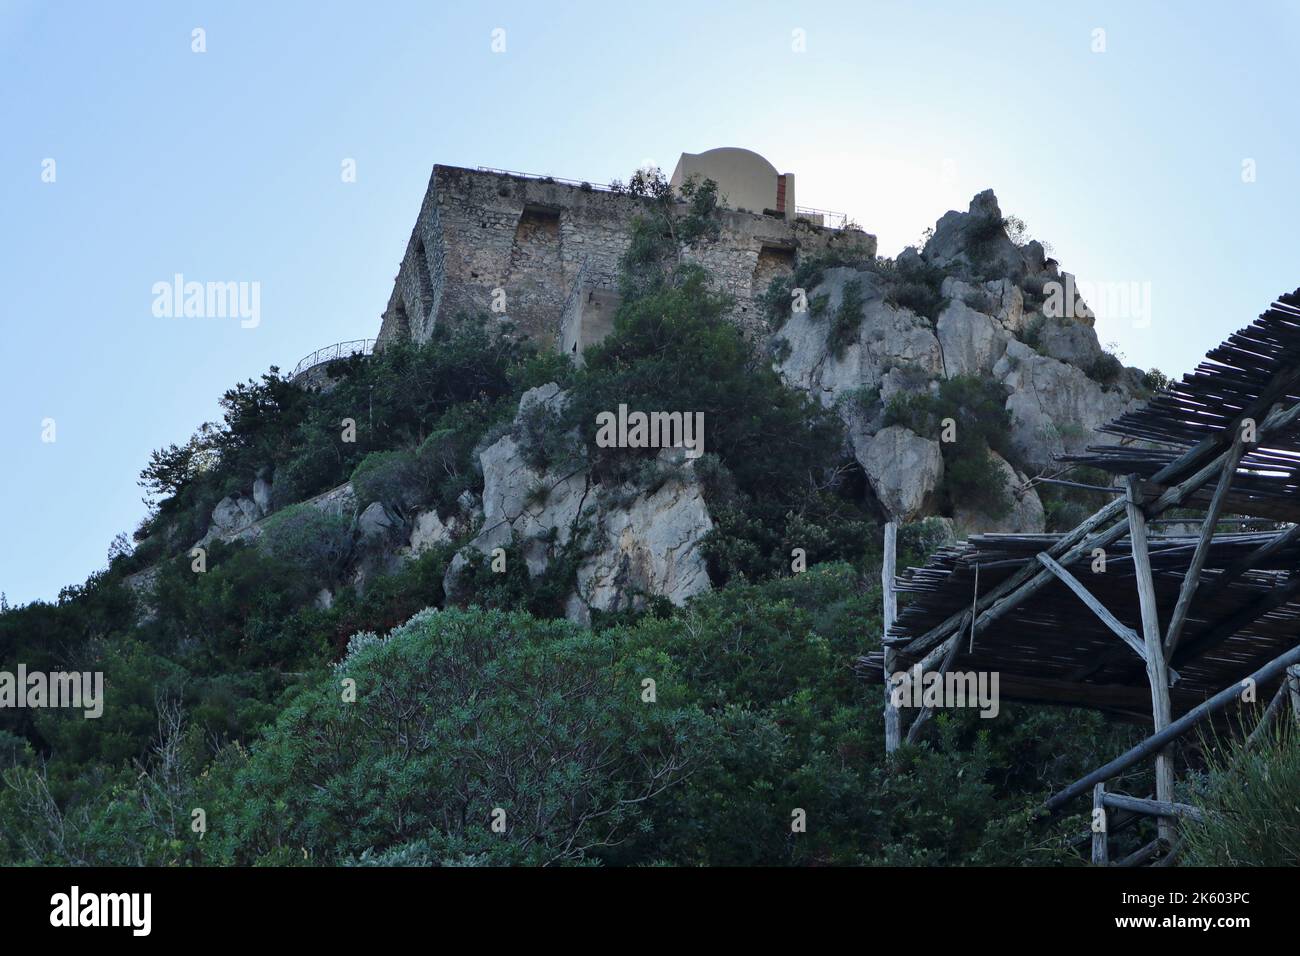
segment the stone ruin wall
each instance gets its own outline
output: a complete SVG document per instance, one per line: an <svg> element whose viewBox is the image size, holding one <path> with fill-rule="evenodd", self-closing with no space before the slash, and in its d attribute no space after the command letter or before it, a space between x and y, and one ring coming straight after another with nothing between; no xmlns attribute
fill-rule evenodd
<svg viewBox="0 0 1300 956"><path fill-rule="evenodd" d="M382 320L378 346L400 338L427 341L435 328L462 313L482 313L509 321L535 341L577 355L607 331L617 304L618 261L630 242L633 218L644 209L644 199L594 188L502 173L438 165L434 171ZM838 246L860 245L874 256L876 238L858 230L835 230L802 221L721 209L721 236L696 250L695 257L735 299L732 317L748 334L763 335L767 326L758 301L773 277L791 272L799 259ZM506 313L492 312L493 293L504 289Z"/></svg>

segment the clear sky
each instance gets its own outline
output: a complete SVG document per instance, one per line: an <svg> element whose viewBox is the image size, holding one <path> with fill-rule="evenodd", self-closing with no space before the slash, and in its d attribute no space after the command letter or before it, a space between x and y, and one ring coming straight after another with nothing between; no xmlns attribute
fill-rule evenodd
<svg viewBox="0 0 1300 956"><path fill-rule="evenodd" d="M797 178L798 203L851 213L890 256L986 186L1083 281L1150 284L1151 319L1102 318L1100 339L1118 344L1128 363L1180 373L1300 279L1295 63L1300 62L1300 7L1293 3L846 2L842 3L460 4L429 2L0 2L0 587L12 604L50 597L104 565L112 536L135 529L145 511L136 479L151 449L182 440L215 416L223 389L339 340L374 336L433 164L483 165L605 182L652 160L670 172L679 153L726 145L751 147ZM261 283L260 322L155 317L153 286L179 273L192 280ZM194 28L205 30L206 53L192 52ZM356 160L356 182L341 181L345 159ZM44 420L54 419L55 442L42 442ZM495 29L504 30L505 52L492 51Z"/></svg>

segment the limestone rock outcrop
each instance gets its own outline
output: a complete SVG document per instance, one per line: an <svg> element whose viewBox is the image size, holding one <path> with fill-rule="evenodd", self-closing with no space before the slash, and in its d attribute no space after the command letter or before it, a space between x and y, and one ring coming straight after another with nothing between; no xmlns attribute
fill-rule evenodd
<svg viewBox="0 0 1300 956"><path fill-rule="evenodd" d="M455 556L444 578L444 589L453 597L474 553L489 557L493 549L519 545L530 578L542 575L571 544L580 556L576 589L566 602L566 614L573 620L588 622L592 610L609 611L642 606L648 596L662 596L677 604L710 587L701 542L713 526L691 463L676 450L664 450L660 458L674 468L671 475L653 491L625 486L610 488L591 482L585 457L576 451L574 459L536 469L521 442L521 430L529 410L538 405L562 409L566 395L553 383L528 391L521 399L513 430L479 452L484 480L482 526L469 545Z"/></svg>
<svg viewBox="0 0 1300 956"><path fill-rule="evenodd" d="M909 247L894 262L825 268L805 294L811 308L788 316L773 337L774 366L788 385L804 390L842 417L852 451L884 516L905 521L946 510L962 531L1041 531L1045 516L1036 492L1024 486L1027 476L996 455L997 469L1014 493L1015 505L1006 515L984 515L943 493L945 447L932 435L919 435L900 424L889 408L896 399L940 394L943 380L968 376L1001 389L1010 422L1009 446L1016 464L1032 473L1054 466L1056 458L1104 440L1098 428L1146 398L1142 371L1123 368L1099 346L1091 312L1077 295L1073 281L1035 240L1018 246L1009 236L995 195L989 190L974 197L967 211L945 213L922 251ZM857 316L842 313L850 283L856 283ZM915 303L931 317L920 315L900 302ZM916 294L916 284L928 285L930 298Z"/></svg>

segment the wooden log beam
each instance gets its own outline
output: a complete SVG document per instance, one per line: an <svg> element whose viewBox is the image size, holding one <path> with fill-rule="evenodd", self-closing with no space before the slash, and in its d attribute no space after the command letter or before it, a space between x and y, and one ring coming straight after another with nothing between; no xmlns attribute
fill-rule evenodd
<svg viewBox="0 0 1300 956"><path fill-rule="evenodd" d="M1055 543L1047 552L1065 567L1099 547L1104 549L1129 532L1129 518L1122 517L1106 531L1096 532L1098 527L1126 511L1127 499L1115 499ZM1054 576L1046 570L1036 570L1037 565L1028 558L1023 568L1007 578L977 603L981 611L975 625L974 636L1043 587ZM1154 517L1180 504L1219 473L1227 456L1227 451L1178 484L1164 490L1145 510L1146 517ZM925 651L955 639L952 630L967 612L956 612L942 623L902 648L908 656ZM1293 423L1300 418L1300 402L1285 412L1273 413L1256 431L1260 439Z"/></svg>
<svg viewBox="0 0 1300 956"><path fill-rule="evenodd" d="M896 619L897 610L895 589L896 559L896 522L888 521L884 529L884 555L882 569L883 630L886 638ZM897 668L897 652L885 643L883 667L885 680L884 695L885 743L886 754L892 753L898 748L901 738L901 715L893 700L891 678Z"/></svg>
<svg viewBox="0 0 1300 956"><path fill-rule="evenodd" d="M909 728L906 739L909 744L914 744L919 736L921 730L931 715L932 708L927 706L922 708ZM938 672L941 677L946 674L950 668L960 646L960 639L947 645L947 650Z"/></svg>
<svg viewBox="0 0 1300 956"><path fill-rule="evenodd" d="M1103 766L1079 779L1046 801L1043 808L1049 812L1056 812L1074 798L1087 791L1096 784L1110 779L1161 749L1190 730L1202 721L1220 711L1239 698L1244 680L1252 680L1257 684L1266 683L1286 672L1287 668L1300 662L1300 644L1270 661L1242 680L1228 686L1189 711L1163 729Z"/></svg>
<svg viewBox="0 0 1300 956"><path fill-rule="evenodd" d="M1294 366L1275 376L1254 401L1243 409L1223 431L1207 437L1154 474L1151 480L1157 483L1167 483L1177 479L1194 468L1201 462L1213 457L1240 434L1241 423L1246 419L1258 419L1266 414L1272 406L1284 398L1296 383L1300 381L1300 366Z"/></svg>
<svg viewBox="0 0 1300 956"><path fill-rule="evenodd" d="M1193 598L1200 582L1200 576L1207 557L1217 523L1245 446L1242 433L1244 429L1240 429L1225 459L1218 483L1205 515L1197 545L1183 580L1178 598L1171 616L1164 641L1164 660L1170 660L1181 636Z"/></svg>
<svg viewBox="0 0 1300 956"><path fill-rule="evenodd" d="M1103 806L1112 809L1120 809L1151 816L1177 816L1199 822L1204 821L1204 815L1200 809L1188 804L1140 798L1116 793L1104 793ZM1102 783L1096 787L1104 787Z"/></svg>
<svg viewBox="0 0 1300 956"><path fill-rule="evenodd" d="M1147 547L1145 516L1141 506L1140 484L1137 475L1130 475L1127 482L1126 503L1146 652L1146 667L1152 700L1153 730L1158 733L1170 724L1171 716L1167 666L1162 651L1156 597ZM1172 802L1174 775L1170 753L1162 750L1156 755L1156 798L1164 802ZM1171 817L1159 817L1158 828L1160 839L1172 840L1174 835Z"/></svg>

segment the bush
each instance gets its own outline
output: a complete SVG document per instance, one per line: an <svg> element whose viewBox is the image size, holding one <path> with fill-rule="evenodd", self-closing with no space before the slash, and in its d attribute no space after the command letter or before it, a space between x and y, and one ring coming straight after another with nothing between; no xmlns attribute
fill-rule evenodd
<svg viewBox="0 0 1300 956"><path fill-rule="evenodd" d="M1296 867L1300 863L1300 738L1283 716L1252 750L1240 744L1210 750L1209 762L1203 774L1193 781L1194 802L1205 812L1205 823L1184 822L1183 831L1187 846L1186 864L1204 866L1263 866Z"/></svg>
<svg viewBox="0 0 1300 956"><path fill-rule="evenodd" d="M300 504L285 509L271 516L263 526L263 536L260 544L273 557L303 571L324 585L336 579L351 551L350 519L309 506Z"/></svg>
<svg viewBox="0 0 1300 956"><path fill-rule="evenodd" d="M352 472L351 479L360 508L377 501L385 504L404 515L408 515L429 498L428 483L415 453L405 450L370 452Z"/></svg>
<svg viewBox="0 0 1300 956"><path fill-rule="evenodd" d="M940 443L945 465L942 490L950 505L975 508L995 517L1005 514L1012 504L1001 470L990 457L990 450L1014 462L1010 428L1010 414L1005 408L1006 388L998 383L973 376L959 376L940 382L939 393L895 394L886 410L886 424L905 426L919 435L935 440L942 439L944 419L951 419L955 424L955 441Z"/></svg>
<svg viewBox="0 0 1300 956"><path fill-rule="evenodd" d="M333 674L290 705L238 773L224 801L222 832L211 834L225 857L239 864L275 858L277 847L302 847L316 863L382 858L449 865L579 863L601 856L641 825L646 801L680 784L709 728L701 716L678 704L666 686L654 707L641 702L641 674L653 673L669 686L672 674L651 656L619 657L613 635L592 633L562 621L540 622L527 615L474 610L421 612L383 641L370 633L356 636ZM356 680L356 703L340 701L341 679ZM494 818L504 821L504 833L493 832Z"/></svg>

